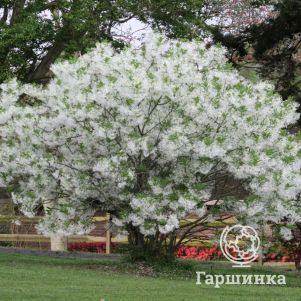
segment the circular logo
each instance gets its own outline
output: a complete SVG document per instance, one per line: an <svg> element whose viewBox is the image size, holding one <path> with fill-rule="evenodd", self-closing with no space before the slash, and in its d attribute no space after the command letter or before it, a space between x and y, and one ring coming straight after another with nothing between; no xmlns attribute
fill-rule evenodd
<svg viewBox="0 0 301 301"><path fill-rule="evenodd" d="M257 259L258 255L258 250L260 246L260 240L256 231L253 227L240 225L235 225L231 227L227 226L222 232L220 239L220 247L223 254L227 259L238 266L245 266Z"/></svg>

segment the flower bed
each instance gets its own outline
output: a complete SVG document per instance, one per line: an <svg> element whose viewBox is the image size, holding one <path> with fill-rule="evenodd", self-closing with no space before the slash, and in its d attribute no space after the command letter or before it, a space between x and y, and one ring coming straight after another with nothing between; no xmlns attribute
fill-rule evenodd
<svg viewBox="0 0 301 301"><path fill-rule="evenodd" d="M277 254L278 253L270 253L265 256L265 261L274 262L294 262L294 260L293 256Z"/></svg>
<svg viewBox="0 0 301 301"><path fill-rule="evenodd" d="M188 259L209 260L213 260L220 259L223 257L222 252L217 248L219 247L215 246L209 248L205 248L194 246L181 246L178 250L176 254L177 259L178 258Z"/></svg>
<svg viewBox="0 0 301 301"><path fill-rule="evenodd" d="M212 247L192 246L182 246L177 250L176 255L177 258L186 259L191 259L207 261L214 260L223 260L224 257L221 251L217 245L213 245ZM105 242L82 242L78 243L72 243L68 244L68 251L90 252L97 253L105 253L106 249L106 245ZM294 260L293 256L288 255L285 251L286 250L282 250L278 252L271 252L265 255L265 261L272 262L293 262ZM118 248L118 244L112 242L111 247L113 251Z"/></svg>
<svg viewBox="0 0 301 301"><path fill-rule="evenodd" d="M68 244L68 251L90 252L97 253L105 253L106 251L106 243L104 242L82 242L78 243L72 243ZM111 248L114 249L116 248L116 244L115 243L111 243Z"/></svg>
<svg viewBox="0 0 301 301"><path fill-rule="evenodd" d="M221 251L218 246L214 245L213 247L207 248L196 246L182 246L177 250L176 255L177 258L188 259L205 260L203 261L214 260L220 260L224 259L224 257ZM270 253L266 254L264 260L270 262L293 262L294 260L293 256L284 253L283 249L281 252L277 253Z"/></svg>

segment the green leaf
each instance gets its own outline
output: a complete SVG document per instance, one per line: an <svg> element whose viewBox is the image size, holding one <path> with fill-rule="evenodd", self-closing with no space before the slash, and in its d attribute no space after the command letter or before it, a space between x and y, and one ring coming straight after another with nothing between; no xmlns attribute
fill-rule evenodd
<svg viewBox="0 0 301 301"><path fill-rule="evenodd" d="M134 100L130 98L127 98L126 101L127 105L130 106L134 103Z"/></svg>
<svg viewBox="0 0 301 301"><path fill-rule="evenodd" d="M208 186L207 184L203 183L197 183L193 185L193 189L198 190L196 191L201 191L206 189Z"/></svg>

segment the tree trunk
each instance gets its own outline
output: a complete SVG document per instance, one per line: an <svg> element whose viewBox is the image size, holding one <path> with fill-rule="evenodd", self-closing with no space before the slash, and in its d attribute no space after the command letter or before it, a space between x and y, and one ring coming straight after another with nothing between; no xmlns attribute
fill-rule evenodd
<svg viewBox="0 0 301 301"><path fill-rule="evenodd" d="M51 64L58 58L64 49L64 43L60 41L56 42L55 42L51 49L49 49L49 50L40 63L33 72L29 75L28 80L31 81L37 81L43 83L47 83L51 77L49 73L50 71Z"/></svg>
<svg viewBox="0 0 301 301"><path fill-rule="evenodd" d="M301 254L299 251L296 255L295 253L295 266L297 271L300 271L301 269Z"/></svg>
<svg viewBox="0 0 301 301"><path fill-rule="evenodd" d="M155 236L146 236L140 233L139 228L131 225L127 226L128 235L129 249L132 260L147 260L151 258L159 257L169 259L175 258L176 242L176 233L171 233L167 235L157 232Z"/></svg>

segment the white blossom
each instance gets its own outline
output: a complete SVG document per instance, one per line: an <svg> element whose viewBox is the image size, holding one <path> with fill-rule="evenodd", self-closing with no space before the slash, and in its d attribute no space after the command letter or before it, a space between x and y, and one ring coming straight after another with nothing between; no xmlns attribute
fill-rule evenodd
<svg viewBox="0 0 301 301"><path fill-rule="evenodd" d="M287 241L292 239L293 237L293 235L291 229L290 229L286 227L281 227L280 232L280 233L284 240L288 240Z"/></svg>
<svg viewBox="0 0 301 301"><path fill-rule="evenodd" d="M184 41L170 40L155 33L149 41L138 49L130 46L118 52L106 43L100 44L94 49L73 62L63 61L52 66L55 76L47 86L21 85L15 80L1 85L0 106L0 182L14 192L13 199L27 216L33 216L45 200L52 203L52 209L39 226L39 232L58 234L83 233L90 230L93 213L96 209L111 211L117 225L135 225L144 235L153 235L158 231L165 234L178 229L180 220L190 214L204 215L207 211L206 202L215 197L216 183L221 174L229 174L237 181L243 182L250 196L239 210L253 218L280 220L285 217L294 222L300 218L300 206L295 206L301 190L300 134L289 134L285 128L297 120L296 105L291 99L283 101L271 84L265 82L253 83L242 77L226 61L224 48L213 46L207 49L202 41ZM229 209L239 211L238 200L225 198L224 204Z"/></svg>

